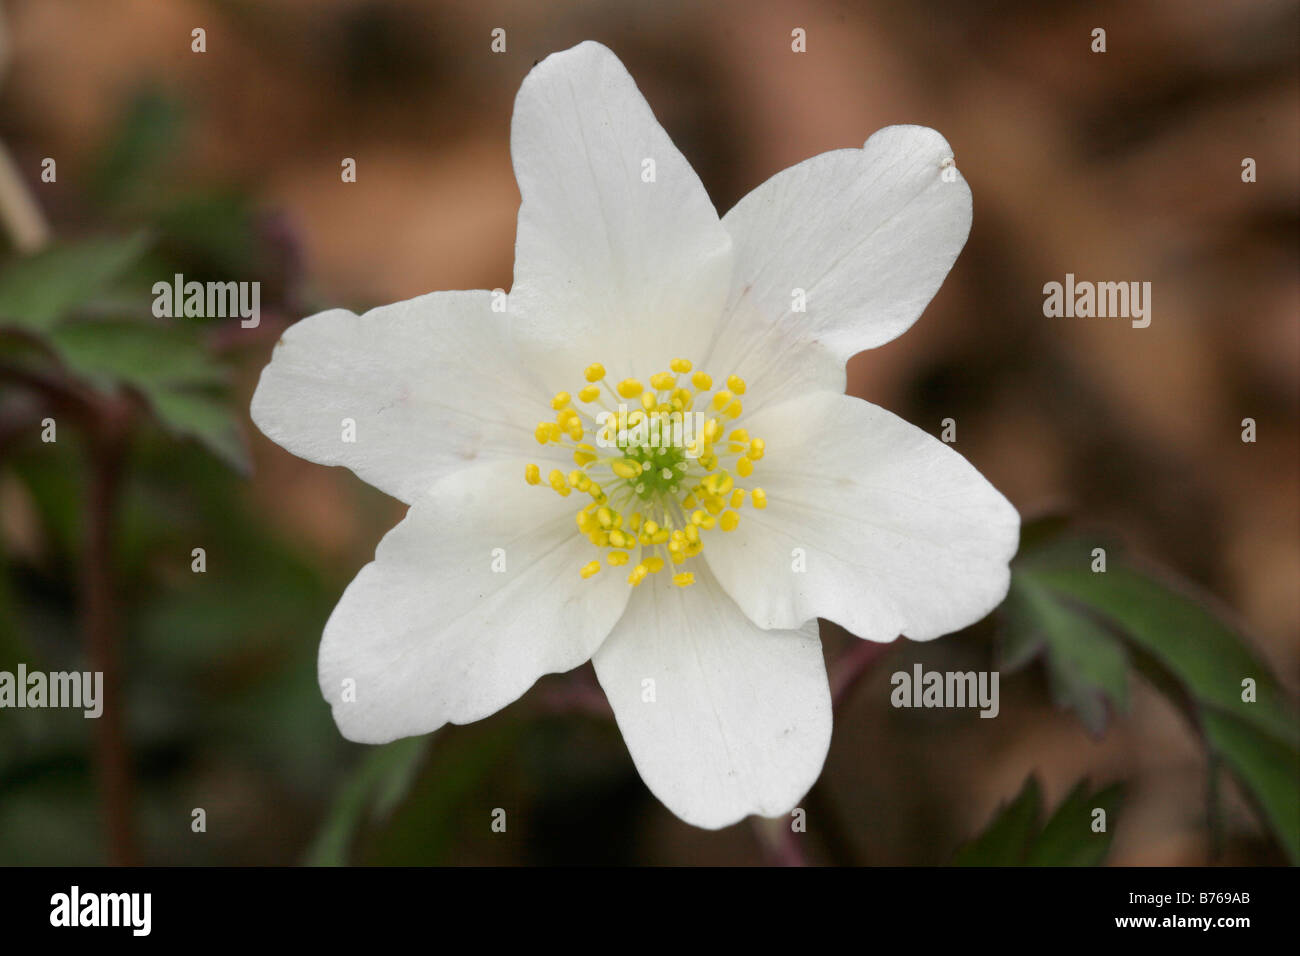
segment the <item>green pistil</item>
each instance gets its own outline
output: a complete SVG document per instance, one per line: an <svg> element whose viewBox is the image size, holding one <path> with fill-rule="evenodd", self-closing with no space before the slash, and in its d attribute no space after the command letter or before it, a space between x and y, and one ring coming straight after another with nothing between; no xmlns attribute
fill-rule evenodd
<svg viewBox="0 0 1300 956"><path fill-rule="evenodd" d="M647 501L658 501L668 497L678 499L688 466L684 449L674 447L632 446L620 446L624 458L641 464L642 470L640 477L625 480L627 485L640 500Z"/></svg>

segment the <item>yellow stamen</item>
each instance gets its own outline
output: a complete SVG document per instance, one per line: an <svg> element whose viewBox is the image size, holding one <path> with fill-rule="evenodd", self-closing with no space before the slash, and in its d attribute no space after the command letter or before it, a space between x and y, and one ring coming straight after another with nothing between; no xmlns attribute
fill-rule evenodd
<svg viewBox="0 0 1300 956"><path fill-rule="evenodd" d="M686 358L670 360L668 370L651 374L648 387L633 377L611 384L604 366L596 362L584 369L585 385L574 392L558 391L549 402L555 420L538 422L533 435L541 446L560 445L572 459L572 470L554 468L547 475L538 464L526 464L524 478L529 485L540 485L544 479L557 494L567 497L574 489L584 494L574 518L578 529L602 553L579 569L583 579L595 576L606 563L615 568L632 564L627 582L634 587L670 566L675 569L703 553L706 535L717 529L729 533L738 527L746 497L755 509L767 508L766 494L760 487L748 491L734 486L737 480L750 478L765 453L765 443L741 427L728 430L727 423L742 416L747 383L736 374L725 376L725 387L713 392L713 378ZM674 571L670 576L677 587L687 587L696 581L691 571ZM599 403L610 414L580 413L574 402ZM601 401L601 391L610 389L623 403L616 410Z"/></svg>

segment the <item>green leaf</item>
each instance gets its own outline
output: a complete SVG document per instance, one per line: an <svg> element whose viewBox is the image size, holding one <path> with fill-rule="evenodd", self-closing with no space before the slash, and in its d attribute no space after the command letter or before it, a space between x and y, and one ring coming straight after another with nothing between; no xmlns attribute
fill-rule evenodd
<svg viewBox="0 0 1300 956"><path fill-rule="evenodd" d="M1036 583L1031 575L1017 574L1013 578L1007 601L1003 607L1007 628L1002 649L1002 667L1012 672L1039 655L1044 657L1053 699L1060 708L1074 711L1088 730L1098 736L1103 733L1110 710L1125 712L1128 706L1127 675L1129 661L1120 640L1079 609L1058 599L1054 593Z"/></svg>
<svg viewBox="0 0 1300 956"><path fill-rule="evenodd" d="M128 238L98 239L56 245L40 252L11 262L0 276L0 325L8 325L32 332L46 332L73 311L123 275L144 253L147 243L142 233Z"/></svg>
<svg viewBox="0 0 1300 956"><path fill-rule="evenodd" d="M1089 563L1089 546L1075 543L1028 556L1016 569L1021 585L1050 592L1057 600L1102 616L1123 640L1130 656L1157 688L1170 695L1202 733L1209 748L1237 777L1293 861L1300 863L1300 728L1281 685L1240 637L1209 606L1210 602L1180 583L1167 582L1133 568L1112 556L1107 571L1093 573ZM1243 701L1243 680L1255 681L1255 701Z"/></svg>
<svg viewBox="0 0 1300 956"><path fill-rule="evenodd" d="M954 859L954 866L1008 866L1021 862L1040 815L1042 802L1041 789L1035 777L1031 776L1025 782L1019 794L1008 803L1000 806L992 821L980 835L960 849Z"/></svg>
<svg viewBox="0 0 1300 956"><path fill-rule="evenodd" d="M346 865L353 838L363 823L378 821L390 813L410 788L430 739L426 736L405 738L372 750L366 754L353 776L340 790L320 832L307 853L305 864L315 866L337 866Z"/></svg>
<svg viewBox="0 0 1300 956"><path fill-rule="evenodd" d="M958 850L953 862L959 866L1093 866L1102 863L1111 845L1113 825L1121 800L1121 788L1117 784L1093 793L1085 780L1076 785L1045 824L1038 826L1043 811L1041 789L1036 778L1032 776L1027 779L1020 792L1011 802L1002 806L982 833ZM1093 830L1094 813L1097 808L1105 810L1106 830L1098 833Z"/></svg>
<svg viewBox="0 0 1300 956"><path fill-rule="evenodd" d="M1104 861L1112 842L1112 828L1121 804L1122 786L1117 783L1093 793L1085 780L1079 782L1060 805L1026 852L1025 863L1032 866L1097 866ZM1099 808L1105 811L1106 832L1093 832L1095 810Z"/></svg>
<svg viewBox="0 0 1300 956"><path fill-rule="evenodd" d="M160 169L167 160L176 156L184 117L184 110L180 101L158 89L150 88L137 92L128 105L109 144L90 178L93 189L101 201L108 204L122 203L156 194Z"/></svg>
<svg viewBox="0 0 1300 956"><path fill-rule="evenodd" d="M178 436L194 438L241 473L248 470L247 456L234 416L223 400L224 369L211 359L192 330L182 327L168 327L129 322L78 322L59 327L50 334L50 343L68 370L100 390L111 391L120 387L132 388L143 396L165 428Z"/></svg>
<svg viewBox="0 0 1300 956"><path fill-rule="evenodd" d="M251 468L242 434L224 396L216 396L196 391L157 389L146 393L155 412L164 426L177 435L194 437L220 459L242 474L248 474Z"/></svg>

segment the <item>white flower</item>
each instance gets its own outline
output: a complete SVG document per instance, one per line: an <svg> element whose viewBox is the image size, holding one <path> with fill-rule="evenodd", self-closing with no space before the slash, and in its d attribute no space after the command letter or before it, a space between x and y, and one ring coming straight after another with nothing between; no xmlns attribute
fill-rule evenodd
<svg viewBox="0 0 1300 956"><path fill-rule="evenodd" d="M337 309L307 318L286 331L253 396L252 418L266 435L301 457L350 469L411 507L342 596L324 630L319 659L319 685L344 736L373 744L484 718L518 698L543 674L567 671L591 659L637 768L654 795L683 820L708 829L789 812L818 777L829 745L832 711L816 617L832 619L868 641L929 640L979 620L1005 597L1020 524L1014 508L958 453L888 412L844 394L846 358L895 338L915 321L950 269L970 230L970 194L938 132L908 125L880 130L861 148L824 153L775 175L720 220L695 173L670 141L617 57L590 41L546 59L528 74L516 99L510 146L522 199L508 312L494 311L487 291L438 292L357 315ZM602 447L593 413L644 397L649 406L709 412L708 443L654 450ZM342 420L355 421L355 442L341 441Z"/></svg>

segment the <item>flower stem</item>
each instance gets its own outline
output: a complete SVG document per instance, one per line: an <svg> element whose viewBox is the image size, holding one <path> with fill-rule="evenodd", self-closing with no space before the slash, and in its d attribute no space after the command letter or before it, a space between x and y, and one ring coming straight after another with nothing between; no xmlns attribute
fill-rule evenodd
<svg viewBox="0 0 1300 956"><path fill-rule="evenodd" d="M838 710L845 704L860 681L889 650L893 645L889 643L881 643L864 640L856 640L855 644L838 658L830 674L832 704L833 710Z"/></svg>
<svg viewBox="0 0 1300 956"><path fill-rule="evenodd" d="M807 865L803 849L799 842L800 837L793 831L789 817L768 818L750 817L766 863L771 866L802 867Z"/></svg>
<svg viewBox="0 0 1300 956"><path fill-rule="evenodd" d="M94 724L94 756L106 826L109 861L116 865L134 865L139 862L132 816L132 787L130 759L125 739L121 687L120 624L114 575L116 519L129 424L130 406L107 403L87 438L88 485L85 509L85 536L80 579L81 623L90 669L103 674L103 711Z"/></svg>

